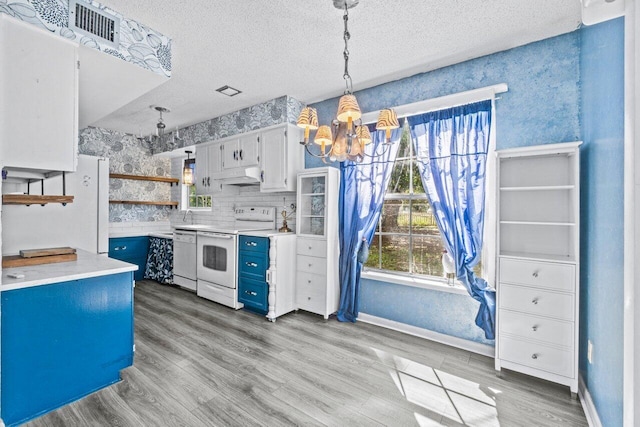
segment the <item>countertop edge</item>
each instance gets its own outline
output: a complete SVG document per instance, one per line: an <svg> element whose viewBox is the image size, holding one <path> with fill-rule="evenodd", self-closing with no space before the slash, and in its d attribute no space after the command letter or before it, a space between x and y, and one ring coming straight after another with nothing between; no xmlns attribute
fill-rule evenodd
<svg viewBox="0 0 640 427"><path fill-rule="evenodd" d="M31 287L65 282L89 278L135 271L139 269L136 265L103 256L82 251L78 251L79 257L77 261L61 263L47 264L24 267L6 268L2 270L2 285L0 285L0 292L23 289ZM25 274L25 278L10 278L6 275L13 272L16 273L20 272ZM67 274L63 270L71 270Z"/></svg>

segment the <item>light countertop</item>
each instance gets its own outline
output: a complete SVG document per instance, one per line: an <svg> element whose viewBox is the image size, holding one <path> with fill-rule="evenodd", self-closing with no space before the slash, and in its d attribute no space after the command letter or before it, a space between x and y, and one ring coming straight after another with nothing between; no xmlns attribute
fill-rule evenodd
<svg viewBox="0 0 640 427"><path fill-rule="evenodd" d="M253 230L251 231L242 231L237 234L241 235L259 237L285 236L294 236L297 234L294 232L279 232L276 230Z"/></svg>
<svg viewBox="0 0 640 427"><path fill-rule="evenodd" d="M0 287L0 291L6 291L36 286L82 279L133 271L139 269L136 265L113 259L106 256L88 252L81 250L77 250L78 259L75 261L20 267L8 268L2 269L2 283ZM12 278L7 275L12 273L23 274L23 278Z"/></svg>
<svg viewBox="0 0 640 427"><path fill-rule="evenodd" d="M109 233L109 238L135 237L146 236L155 237L172 238L172 229L166 229L168 230L145 231L136 230L132 230L112 232Z"/></svg>

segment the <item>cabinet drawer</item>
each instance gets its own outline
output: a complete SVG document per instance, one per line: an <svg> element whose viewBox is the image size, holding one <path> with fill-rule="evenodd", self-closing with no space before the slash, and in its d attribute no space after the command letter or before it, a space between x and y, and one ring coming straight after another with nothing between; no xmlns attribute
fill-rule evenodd
<svg viewBox="0 0 640 427"><path fill-rule="evenodd" d="M308 299L307 297L313 296L315 298L322 298L324 301L326 294L326 276L298 271L297 274L297 295L303 299Z"/></svg>
<svg viewBox="0 0 640 427"><path fill-rule="evenodd" d="M505 258L501 258L500 263L500 268L499 281L526 285L535 287L555 289L572 292L575 290L574 269L574 265L529 261Z"/></svg>
<svg viewBox="0 0 640 427"><path fill-rule="evenodd" d="M267 257L261 253L241 251L239 254L238 262L239 266L238 265L239 276L249 276L262 281L266 280L266 271L268 267Z"/></svg>
<svg viewBox="0 0 640 427"><path fill-rule="evenodd" d="M563 376L573 378L573 352L550 347L543 345L511 338L501 337L499 345L499 358L522 365Z"/></svg>
<svg viewBox="0 0 640 427"><path fill-rule="evenodd" d="M269 239L265 237L242 236L242 234L239 238L239 251L250 251L263 253L268 255L269 245Z"/></svg>
<svg viewBox="0 0 640 427"><path fill-rule="evenodd" d="M501 283L499 289L500 308L504 308L543 316L547 316L565 320L574 321L575 295L566 293L558 293L529 287L519 286Z"/></svg>
<svg viewBox="0 0 640 427"><path fill-rule="evenodd" d="M526 339L542 341L548 343L564 346L573 349L574 345L574 322L561 321L505 310L500 310L499 314L500 318L500 333L504 333L519 336Z"/></svg>
<svg viewBox="0 0 640 427"><path fill-rule="evenodd" d="M267 300L268 292L267 283L244 278L239 278L238 289L238 300L243 303L248 307L264 312L265 314L268 310Z"/></svg>
<svg viewBox="0 0 640 427"><path fill-rule="evenodd" d="M326 258L312 257L310 256L298 255L296 268L300 271L320 275L326 275L327 267L327 263Z"/></svg>
<svg viewBox="0 0 640 427"><path fill-rule="evenodd" d="M114 258L116 254L120 254L122 256L127 256L123 254L132 254L136 253L145 257L148 250L149 242L149 238L145 236L133 237L113 238L109 239L109 256Z"/></svg>
<svg viewBox="0 0 640 427"><path fill-rule="evenodd" d="M315 239L297 238L297 253L301 255L320 257L326 258L327 250L327 244L326 240Z"/></svg>

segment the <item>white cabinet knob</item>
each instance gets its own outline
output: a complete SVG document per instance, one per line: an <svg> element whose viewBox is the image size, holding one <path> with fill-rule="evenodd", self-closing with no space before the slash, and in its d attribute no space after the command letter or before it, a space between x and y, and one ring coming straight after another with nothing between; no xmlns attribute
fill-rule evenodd
<svg viewBox="0 0 640 427"><path fill-rule="evenodd" d="M538 304L538 298L534 298L532 301L533 304L536 305Z"/></svg>
<svg viewBox="0 0 640 427"><path fill-rule="evenodd" d="M535 278L539 277L538 276L538 272L533 272L532 276Z"/></svg>
<svg viewBox="0 0 640 427"><path fill-rule="evenodd" d="M534 332L537 331L538 327L539 326L535 325L532 327L532 331Z"/></svg>
<svg viewBox="0 0 640 427"><path fill-rule="evenodd" d="M533 360L534 358L534 360L538 358L538 355L535 353L531 356Z"/></svg>

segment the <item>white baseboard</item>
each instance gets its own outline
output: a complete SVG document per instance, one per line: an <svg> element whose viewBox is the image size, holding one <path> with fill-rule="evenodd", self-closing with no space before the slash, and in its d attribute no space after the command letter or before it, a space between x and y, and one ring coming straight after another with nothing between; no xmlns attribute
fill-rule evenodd
<svg viewBox="0 0 640 427"><path fill-rule="evenodd" d="M359 313L357 320L367 323L383 327L426 339L479 354L490 357L495 357L495 350L493 346L487 345L448 335L422 328L391 320L363 313Z"/></svg>
<svg viewBox="0 0 640 427"><path fill-rule="evenodd" d="M602 424L600 420L596 409L592 399L589 391L587 388L582 376L580 374L578 385L578 394L587 420L590 427L602 427Z"/></svg>

